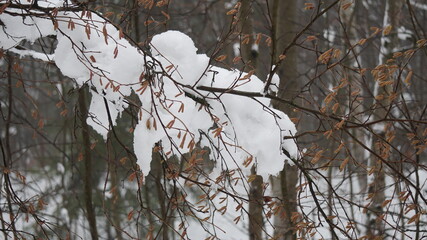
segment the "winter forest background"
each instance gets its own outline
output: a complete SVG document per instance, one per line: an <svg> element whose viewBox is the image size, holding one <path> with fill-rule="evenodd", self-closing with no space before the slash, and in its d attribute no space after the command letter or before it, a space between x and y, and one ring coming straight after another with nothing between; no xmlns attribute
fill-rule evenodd
<svg viewBox="0 0 427 240"><path fill-rule="evenodd" d="M425 97L427 88L427 0L417 0L92 0L88 2L55 0L0 0L0 166L0 239L292 239L421 239L427 237L427 102Z"/></svg>

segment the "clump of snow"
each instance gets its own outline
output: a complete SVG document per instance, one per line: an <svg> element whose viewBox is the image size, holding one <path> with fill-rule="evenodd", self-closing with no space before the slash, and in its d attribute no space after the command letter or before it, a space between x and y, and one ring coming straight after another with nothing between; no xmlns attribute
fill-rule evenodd
<svg viewBox="0 0 427 240"><path fill-rule="evenodd" d="M280 77L276 74L278 73L274 73L272 77L271 84L270 82L269 89L269 93L272 94L277 94L279 89L280 79ZM266 78L267 79L269 79L270 75L269 73ZM272 66L273 69L276 66ZM266 81L265 81L266 83L268 82Z"/></svg>
<svg viewBox="0 0 427 240"><path fill-rule="evenodd" d="M399 39L404 41L407 40L412 40L410 39L414 38L414 33L410 30L406 29L404 26L400 26L397 31L398 37Z"/></svg>
<svg viewBox="0 0 427 240"><path fill-rule="evenodd" d="M15 46L23 40L33 42L41 37L44 37L50 35L55 35L54 27L51 20L47 18L14 16L4 13L6 14L0 14L0 21L5 24L2 27L2 31L0 31L0 48L9 49ZM22 14L26 13L25 10L15 9L7 9L9 12L17 14Z"/></svg>
<svg viewBox="0 0 427 240"><path fill-rule="evenodd" d="M71 18L73 22L73 26L70 25L70 21L60 21L58 28L58 43L55 53L55 62L63 74L71 78L75 79L79 86L88 83L95 88L89 111L93 117L88 118L88 124L90 125L106 139L109 127L109 123L104 98L108 99L108 106L111 118L114 123L121 113L128 105L124 100L124 96L130 95L132 90L133 85L138 83L139 77L144 70L144 59L142 54L126 40L119 37L119 32L113 25L106 23L103 18L95 14L81 17L81 13L63 12L58 14L58 18Z"/></svg>
<svg viewBox="0 0 427 240"><path fill-rule="evenodd" d="M235 43L234 42L233 47L234 56L240 56L240 45L239 43Z"/></svg>
<svg viewBox="0 0 427 240"><path fill-rule="evenodd" d="M247 97L228 94L219 95L208 92L198 91L199 97L206 97L208 106L199 111L199 106L191 99L183 95L179 99L186 107L184 114L178 115L179 106L166 110L168 116L171 112L185 123L189 133L195 141L208 135L211 141L201 141L202 146L212 147L213 144L216 149L220 149L224 152L218 162L224 161L230 169L242 168L243 161L249 158L254 158L257 163L257 173L267 179L270 174L276 175L282 168L286 157L281 151L284 146L295 158L297 154L296 147L292 147L296 143L282 141L283 137L296 133L294 125L284 113L273 109L268 109L271 100L264 98L260 98L256 100ZM224 88L252 92L261 92L264 86L263 82L255 76L249 74L208 65L210 59L204 54L198 54L193 42L190 38L181 32L169 31L154 37L151 43L155 51L154 57L161 62L163 66L174 65L171 75L172 79L184 85L209 86L219 88ZM173 81L164 80L164 95L173 97L181 91L189 91L185 88L178 89ZM167 142L172 138L177 137L179 133L183 134L182 130L168 132L167 136L160 139L166 147L165 151L174 150ZM146 159L152 157L147 155L148 149L141 150L140 150ZM140 125L135 132L143 131L147 135L147 130ZM172 119L162 115L161 119ZM173 141L179 143L181 139L177 138ZM215 136L216 131L220 131L219 135ZM179 129L184 129L184 126L179 126ZM153 132L151 140L155 139ZM201 131L207 135L200 135ZM245 172L249 173L249 166ZM139 149L137 144L134 149ZM218 169L217 173L224 169Z"/></svg>
<svg viewBox="0 0 427 240"><path fill-rule="evenodd" d="M42 53L36 51L25 49L26 50L13 48L8 51L10 51L19 55L22 57L29 56L33 57L34 59L38 59L44 61L49 61L53 60L54 56L55 55Z"/></svg>
<svg viewBox="0 0 427 240"><path fill-rule="evenodd" d="M152 40L153 54L158 57L164 67L173 65L173 79L183 84L194 85L204 73L209 63L209 58L204 54L197 54L197 50L192 39L188 36L178 31L167 31L167 32L154 36Z"/></svg>
<svg viewBox="0 0 427 240"><path fill-rule="evenodd" d="M38 4L40 7L49 8L62 7L71 5L71 1L67 0L38 0Z"/></svg>
<svg viewBox="0 0 427 240"><path fill-rule="evenodd" d="M259 52L259 44L255 43L253 44L252 45L251 50L257 53Z"/></svg>

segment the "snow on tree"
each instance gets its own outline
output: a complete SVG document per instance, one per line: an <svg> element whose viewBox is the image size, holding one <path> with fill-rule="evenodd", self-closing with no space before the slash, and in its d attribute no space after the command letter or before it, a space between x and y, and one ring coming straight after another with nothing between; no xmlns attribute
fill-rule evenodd
<svg viewBox="0 0 427 240"><path fill-rule="evenodd" d="M135 149L142 172L148 175L151 150L155 144L161 141L163 150L171 154L181 154L193 149L196 144L217 149L220 154L219 161L225 161L233 168L239 168L247 158L255 158L252 164L257 163L258 174L266 177L277 174L286 159L297 157L298 153L295 142L283 138L296 134L295 126L284 113L270 108L270 100L266 98L247 97L224 93L217 94L197 89L202 86L258 93L262 93L264 85L262 81L253 74L211 66L208 57L203 54L197 54L197 50L190 38L181 32L171 31L154 36L151 45L152 53L145 52L129 43L121 31L97 13L90 11L68 11L58 8L50 9L49 14L40 14L36 9L33 17L24 17L24 10L9 7L0 15L0 19L4 24L0 46L5 50L12 49L23 40L32 42L41 37L56 35L58 43L53 56L45 55L46 59L52 59L64 75L73 79L78 86L89 84L93 93L90 108L91 116L87 122L106 139L109 127L108 113L114 123L128 104L125 98L133 92L139 95L141 103L140 121L135 130ZM33 51L17 52L25 55L40 56L40 53ZM288 157L283 153L283 149L290 153ZM105 106L104 99L108 102L108 111ZM232 162L235 158L237 165Z"/></svg>
<svg viewBox="0 0 427 240"><path fill-rule="evenodd" d="M270 107L269 93L263 92L265 87L262 81L251 72L242 72L235 69L226 69L211 65L209 57L198 52L193 42L187 35L177 31L168 31L153 37L149 47L143 48L130 41L121 30L98 13L86 10L67 2L47 2L39 1L37 6L25 8L17 2L12 1L4 4L1 10L0 19L3 26L0 32L0 46L3 50L47 61L53 61L64 76L74 79L76 86L90 85L92 96L87 123L106 139L124 110L131 104L139 106L139 120L134 130L134 150L142 176L141 180L149 174L153 151L160 152L165 158L177 156L186 162L188 171L174 177L184 185L187 180L204 181L208 186L218 183L218 188L213 188L217 195L225 194L224 189L233 189L242 199L231 200L233 208L239 209L245 203L246 190L251 179L251 167L255 166L257 174L267 179L271 175L276 175L283 168L284 162L298 156L298 150L294 141L286 138L296 133L295 127L286 114ZM210 158L215 161L215 167L202 177L194 178L194 169L201 167L190 155L205 147L210 148ZM15 47L25 40L33 44L39 38L56 36L57 44L53 55ZM218 216L212 226L218 225L226 229L235 225L227 226L227 220ZM214 202L218 211L224 214L226 209L222 208L219 196ZM199 213L198 219L214 218L212 213ZM130 102L128 97L132 94L138 95L140 103ZM201 238L204 232L202 228L192 233ZM195 228L202 225L189 222L185 226ZM229 178L235 180L236 188L229 186ZM235 213L232 219L236 219L240 214Z"/></svg>

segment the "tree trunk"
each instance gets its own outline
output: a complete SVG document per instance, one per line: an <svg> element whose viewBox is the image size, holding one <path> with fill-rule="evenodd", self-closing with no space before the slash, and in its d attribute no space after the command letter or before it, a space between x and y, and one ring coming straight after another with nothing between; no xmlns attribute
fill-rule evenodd
<svg viewBox="0 0 427 240"><path fill-rule="evenodd" d="M113 135L111 131L108 136L107 143L108 162L109 166L109 174L111 178L111 185L113 196L109 201L109 205L111 214L111 219L115 229L116 235L116 240L123 240L121 224L121 220L120 205L122 202L120 191L120 185L118 173L118 162L113 149L114 144L113 139Z"/></svg>
<svg viewBox="0 0 427 240"><path fill-rule="evenodd" d="M279 177L272 177L273 192L283 200L283 214L274 215L275 237L282 239L296 239L295 226L296 222L292 221L292 214L299 211L297 210L296 189L296 185L298 181L298 168L285 163L284 169L280 173ZM278 60L280 55L284 49L292 40L295 34L296 24L297 0L284 1L280 0L274 0L271 9L272 14L273 40L274 61ZM280 78L278 97L291 101L295 101L298 92L297 69L297 53L293 47L288 52L285 59L282 63L277 72ZM290 118L297 116L289 106L273 101L273 107L286 113Z"/></svg>
<svg viewBox="0 0 427 240"><path fill-rule="evenodd" d="M256 176L254 180L250 183L249 204L249 228L250 240L260 240L264 238L262 238L263 228L263 178L260 176ZM255 175L256 173L254 166L251 170L251 174Z"/></svg>
<svg viewBox="0 0 427 240"><path fill-rule="evenodd" d="M163 160L160 154L153 150L150 175L152 175L154 180L160 209L160 213L161 219L159 219L161 223L161 227L160 228L162 239L166 240L170 239L169 234L169 230L170 222L168 204L168 199L166 190L166 186L162 185L162 181L165 177L165 174L163 166L164 166ZM160 236L160 232L159 234L158 236Z"/></svg>
<svg viewBox="0 0 427 240"><path fill-rule="evenodd" d="M257 52L252 49L254 42L253 30L252 17L252 0L241 0L241 5L239 15L239 22L238 20L239 25L240 37L240 52L244 62L250 69L256 69Z"/></svg>
<svg viewBox="0 0 427 240"><path fill-rule="evenodd" d="M250 70L255 69L256 71L256 66L257 56L255 51L253 51L252 47L254 43L252 20L252 4L253 0L242 0L238 18L240 41L240 52L242 59L245 64L245 67L249 67ZM250 240L261 240L263 231L263 180L261 176L256 176L254 180L250 183L249 198L249 230ZM256 175L256 168L252 166L251 173L252 175Z"/></svg>
<svg viewBox="0 0 427 240"><path fill-rule="evenodd" d="M82 129L83 146L84 176L84 192L86 212L90 230L91 236L93 240L98 240L98 236L95 211L93 206L92 197L92 190L93 186L92 181L92 161L91 156L90 143L89 128L87 122L88 112L86 100L86 87L82 87L79 91L79 95L78 99L80 112L80 117Z"/></svg>
<svg viewBox="0 0 427 240"><path fill-rule="evenodd" d="M366 119L365 109L363 96L365 91L363 84L364 81L361 75L349 70L352 66L362 67L361 65L366 64L359 55L362 50L357 43L360 38L356 27L362 20L359 16L358 12L363 6L360 1L349 0L340 2L340 10L339 15L342 22L342 43L343 47L342 52L352 49L351 54L343 63L348 67L343 70L343 74L348 83L348 88L339 89L338 92L340 107L339 115L344 117L347 112L351 117L351 121L361 123ZM368 187L368 176L367 172L368 158L368 153L362 146L354 141L348 136L342 141L348 143L348 150L351 154L347 153L342 158L350 158L358 164L346 164L346 170L349 174L350 190L350 199L352 203L359 199L365 199ZM365 139L366 133L363 129L350 129L351 135L356 137L356 139ZM355 220L356 211L355 207L351 204L351 216ZM360 91L357 95L352 97L350 92ZM352 2L351 6L345 9L344 5ZM330 149L337 149L336 145ZM361 201L355 204L363 204ZM355 226L360 230L358 225Z"/></svg>
<svg viewBox="0 0 427 240"><path fill-rule="evenodd" d="M374 120L378 120L385 119L392 103L391 96L393 93L393 84L381 85L393 79L393 74L389 74L389 68L387 61L391 56L394 50L398 45L398 41L397 30L400 24L399 14L402 8L403 0L386 0L384 21L383 25L384 29L381 40L381 44L379 60L379 65L377 66L378 74L376 78L376 83L374 92L377 92L376 97L376 108L374 112ZM369 167L374 170L368 186L368 193L372 198L369 210L367 213L368 219L367 228L367 232L370 239L374 239L385 234L385 228L383 220L379 218L384 213L382 204L385 200L385 176L386 166L381 161L388 161L390 150L388 144L384 141L387 131L387 127L385 124L372 139L372 148L377 156L371 156ZM379 76L384 74L387 78L379 80ZM391 27L391 31L386 30Z"/></svg>

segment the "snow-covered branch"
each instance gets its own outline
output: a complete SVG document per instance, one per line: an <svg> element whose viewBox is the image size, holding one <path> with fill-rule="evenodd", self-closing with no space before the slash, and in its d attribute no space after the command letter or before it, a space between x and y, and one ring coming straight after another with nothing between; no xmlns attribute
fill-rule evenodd
<svg viewBox="0 0 427 240"><path fill-rule="evenodd" d="M109 111L114 124L128 104L126 98L133 93L137 94L141 102L139 120L134 132L134 147L141 170L145 176L149 173L152 149L156 143L160 143L167 156L179 155L193 150L195 146L213 148L220 152L210 155L219 163L225 162L229 169L240 169L243 163L251 157L255 160L244 168L248 174L250 168L254 163L257 167L257 173L267 178L270 174L277 174L287 157L282 154L282 146L294 157L298 156L295 142L283 138L295 134L295 126L284 113L269 108L271 100L261 97L256 101L245 96L226 95L196 90L197 86L208 86L259 93L263 90L264 84L254 75L233 70L229 70L209 65L209 58L203 54L197 54L197 50L192 40L184 34L176 31L170 31L153 37L151 44L152 53L146 53L123 37L124 33L99 14L85 10L78 6L67 6L58 2L54 7L42 7L38 5L23 5L11 2L3 4L0 19L4 26L0 34L1 48L23 55L28 55L44 60L54 59L56 65L64 75L75 80L77 85L90 84L93 90L90 111L92 117L87 122L106 139L110 127L103 99L107 99ZM57 44L53 56L42 57L39 53L27 50L16 50L15 46L25 40L31 42L46 36L56 36ZM189 94L199 97L210 105L204 106L194 100ZM218 174L223 170L218 164L219 169L212 172Z"/></svg>

